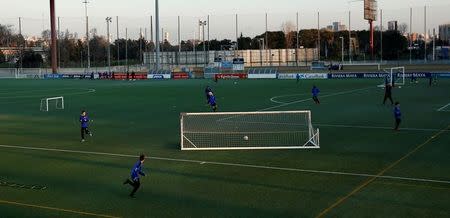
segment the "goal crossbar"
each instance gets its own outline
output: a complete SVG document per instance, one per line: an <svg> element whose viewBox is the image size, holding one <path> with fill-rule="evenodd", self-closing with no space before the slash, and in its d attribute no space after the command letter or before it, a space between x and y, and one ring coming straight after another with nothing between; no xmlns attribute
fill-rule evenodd
<svg viewBox="0 0 450 218"><path fill-rule="evenodd" d="M251 150L274 149L316 149L320 148L319 135L320 137L319 129L314 129L311 122L311 111L265 111L263 112L229 112L207 113L182 113L180 118L181 136L181 150Z"/></svg>
<svg viewBox="0 0 450 218"><path fill-rule="evenodd" d="M40 110L43 111L48 112L50 108L50 102L54 101L55 103L55 109L62 110L65 108L64 99L64 97L61 96L57 97L45 98L41 99L40 108Z"/></svg>

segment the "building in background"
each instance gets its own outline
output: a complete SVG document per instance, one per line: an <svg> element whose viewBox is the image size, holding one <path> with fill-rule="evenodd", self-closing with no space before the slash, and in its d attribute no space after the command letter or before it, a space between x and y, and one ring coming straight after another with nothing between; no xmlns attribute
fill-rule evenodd
<svg viewBox="0 0 450 218"><path fill-rule="evenodd" d="M329 31L336 32L343 31L347 30L346 25L341 24L341 22L333 22L332 25L327 25L325 29Z"/></svg>
<svg viewBox="0 0 450 218"><path fill-rule="evenodd" d="M169 32L165 32L164 35L164 41L166 42L170 42L170 33Z"/></svg>
<svg viewBox="0 0 450 218"><path fill-rule="evenodd" d="M388 30L391 31L398 31L398 22L396 21L389 21L388 24Z"/></svg>
<svg viewBox="0 0 450 218"><path fill-rule="evenodd" d="M444 25L439 25L439 38L440 40L450 42L450 24L442 24Z"/></svg>

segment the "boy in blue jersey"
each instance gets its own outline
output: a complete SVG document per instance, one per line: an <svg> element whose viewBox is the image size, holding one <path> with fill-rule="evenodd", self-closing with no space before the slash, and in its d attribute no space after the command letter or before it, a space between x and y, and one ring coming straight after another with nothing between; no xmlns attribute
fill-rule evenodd
<svg viewBox="0 0 450 218"><path fill-rule="evenodd" d="M144 172L142 170L143 163L145 162L145 155L140 155L139 159L133 167L131 171L131 176L130 174L131 179L132 180L128 179L122 184L126 185L128 184L132 186L133 188L132 192L130 193L130 197L134 198L135 196L135 194L140 187L141 183L140 182L140 176L146 176Z"/></svg>
<svg viewBox="0 0 450 218"><path fill-rule="evenodd" d="M316 104L320 104L320 99L319 101L318 96L320 92L319 88L318 88L314 85L311 92L312 92L313 99Z"/></svg>
<svg viewBox="0 0 450 218"><path fill-rule="evenodd" d="M209 96L208 103L212 108L215 113L217 110L217 106L216 99L212 92L209 92L208 94Z"/></svg>
<svg viewBox="0 0 450 218"><path fill-rule="evenodd" d="M394 111L395 123L396 123L395 126L394 130L398 131L402 120L401 121L402 115L400 108L400 103L398 102L395 103Z"/></svg>
<svg viewBox="0 0 450 218"><path fill-rule="evenodd" d="M209 101L210 97L209 93L213 93L212 88L209 86L208 85L205 89L205 93L207 101L207 104L209 104Z"/></svg>
<svg viewBox="0 0 450 218"><path fill-rule="evenodd" d="M87 134L91 136L92 138L92 134L89 130L89 121L90 121L88 116L86 112L87 111L82 111L79 119L81 126L81 142L85 142L85 134Z"/></svg>

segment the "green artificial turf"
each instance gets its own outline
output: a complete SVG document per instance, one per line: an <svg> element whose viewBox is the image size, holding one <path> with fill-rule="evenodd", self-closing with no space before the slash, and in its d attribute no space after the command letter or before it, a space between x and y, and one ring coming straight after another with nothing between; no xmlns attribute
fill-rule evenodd
<svg viewBox="0 0 450 218"><path fill-rule="evenodd" d="M425 80L394 89L394 98L401 102L404 121L399 132L393 131L392 106L382 106L383 90L376 87L384 81L375 79L368 80L350 79L344 80L289 81L264 80L220 81L217 85L209 80L163 81L134 81L26 80L0 80L0 145L28 147L0 147L0 180L18 184L47 186L44 191L17 187L0 186L0 217L81 217L90 215L107 215L117 217L315 217L369 179L391 166L382 176L369 183L325 214L330 217L450 217L450 129L450 107L440 111L436 111L450 102L450 80L440 80L437 86L429 87ZM321 150L294 150L181 152L179 144L179 116L181 112L208 112L203 91L206 85L212 85L221 111L256 111L272 107L276 110L311 110L314 126L320 128ZM121 185L137 158L131 157L142 153L150 156L144 168L148 176L142 180L142 187L135 200L128 197L131 188ZM93 121L91 128L95 135L85 143L80 143L78 115L85 108ZM64 95L66 110L39 112L40 98ZM321 105L314 105L312 100L282 106L271 101L288 102L310 99L310 89L315 83L321 90ZM404 157L420 145L424 145L410 155ZM119 154L115 156L88 152ZM48 150L32 150L28 148L45 148ZM80 152L71 154L67 150ZM47 149L59 149L65 152Z"/></svg>

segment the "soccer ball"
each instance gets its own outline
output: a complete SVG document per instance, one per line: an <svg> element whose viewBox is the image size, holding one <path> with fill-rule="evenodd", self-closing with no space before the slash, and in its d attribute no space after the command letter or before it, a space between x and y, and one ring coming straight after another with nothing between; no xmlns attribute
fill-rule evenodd
<svg viewBox="0 0 450 218"><path fill-rule="evenodd" d="M243 140L244 138L244 141L248 141L249 139L249 137L248 136L244 136Z"/></svg>

